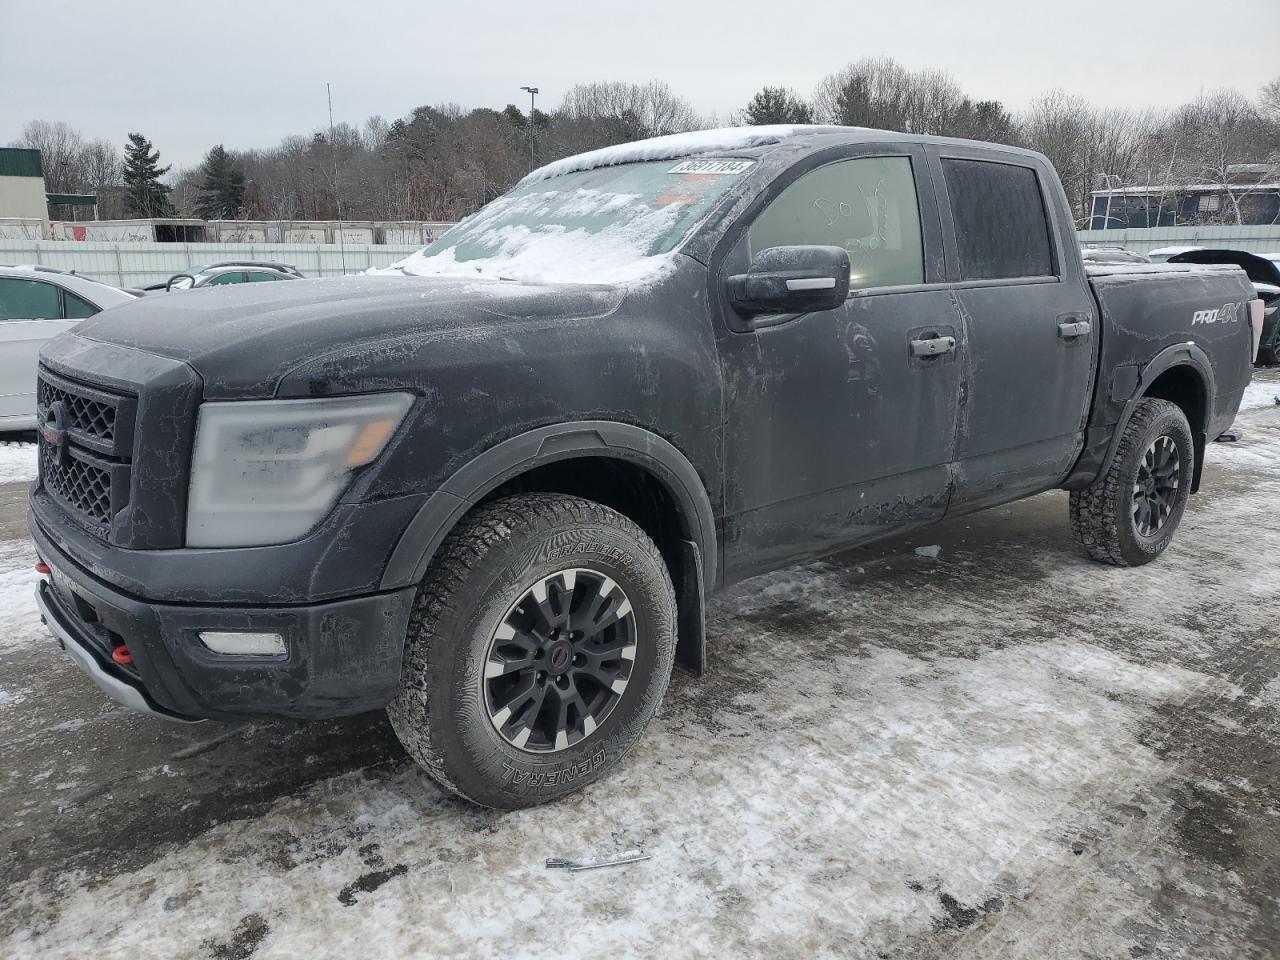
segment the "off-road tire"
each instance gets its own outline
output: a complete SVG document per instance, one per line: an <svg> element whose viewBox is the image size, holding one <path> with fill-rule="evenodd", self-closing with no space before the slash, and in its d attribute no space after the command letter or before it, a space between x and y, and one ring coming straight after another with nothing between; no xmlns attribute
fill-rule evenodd
<svg viewBox="0 0 1280 960"><path fill-rule="evenodd" d="M578 790L613 767L637 740L662 699L672 671L675 647L676 601L668 571L656 545L635 523L614 510L591 501L558 494L533 493L502 498L475 510L446 539L419 589L410 620L400 690L387 709L392 726L408 753L442 786L465 799L490 808L514 809L551 801ZM580 742L552 753L532 753L519 749L498 734L485 703L484 666L495 631L515 602L538 580L566 567L608 575L625 591L635 618L636 651L627 687L600 725Z"/></svg>
<svg viewBox="0 0 1280 960"><path fill-rule="evenodd" d="M1097 561L1119 566L1138 566L1152 561L1164 551L1171 541L1186 507L1194 470L1195 449L1191 429L1181 409L1174 403L1159 399L1147 398L1140 401L1125 427L1115 454L1107 470L1089 487L1070 494L1070 519L1074 539L1088 556ZM1133 516L1134 487L1144 455L1150 446L1163 435L1174 441L1180 461L1180 478L1175 505L1161 527L1150 537L1141 536Z"/></svg>

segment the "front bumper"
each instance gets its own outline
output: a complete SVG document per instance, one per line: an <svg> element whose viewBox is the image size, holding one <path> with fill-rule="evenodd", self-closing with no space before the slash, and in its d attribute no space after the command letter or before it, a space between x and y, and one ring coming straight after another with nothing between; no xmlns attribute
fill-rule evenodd
<svg viewBox="0 0 1280 960"><path fill-rule="evenodd" d="M414 588L306 605L189 605L153 602L115 589L86 571L33 521L30 528L39 555L53 569L50 578L38 586L38 600L45 622L76 663L111 697L127 707L185 720L277 716L309 719L353 714L385 706L397 689ZM201 630L278 633L285 639L286 654L279 657L226 656L213 653L198 638ZM113 646L126 645L134 662L121 666L110 657Z"/></svg>

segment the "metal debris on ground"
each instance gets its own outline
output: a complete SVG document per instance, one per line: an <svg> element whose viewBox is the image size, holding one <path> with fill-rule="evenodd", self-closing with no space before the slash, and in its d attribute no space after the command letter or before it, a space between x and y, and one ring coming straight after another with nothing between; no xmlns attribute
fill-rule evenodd
<svg viewBox="0 0 1280 960"><path fill-rule="evenodd" d="M579 871L620 865L643 861L651 859L650 855L643 853L640 849L627 850L613 857L589 857L576 860L563 858L547 858L546 867L550 869L562 869L570 871Z"/></svg>

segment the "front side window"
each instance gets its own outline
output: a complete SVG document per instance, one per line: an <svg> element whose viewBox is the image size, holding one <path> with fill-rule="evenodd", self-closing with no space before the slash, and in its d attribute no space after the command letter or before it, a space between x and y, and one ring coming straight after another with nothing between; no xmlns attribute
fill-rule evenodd
<svg viewBox="0 0 1280 960"><path fill-rule="evenodd" d="M782 191L748 229L748 244L752 255L766 248L796 245L834 245L848 250L851 262L850 289L916 284L924 281L921 225L911 161L906 157L869 157L839 161L806 173Z"/></svg>
<svg viewBox="0 0 1280 960"><path fill-rule="evenodd" d="M61 315L57 287L47 282L13 278L0 278L0 321L17 320L59 319Z"/></svg>
<svg viewBox="0 0 1280 960"><path fill-rule="evenodd" d="M213 277L207 285L217 285L234 284L243 282L243 273L238 271L233 271L219 274Z"/></svg>
<svg viewBox="0 0 1280 960"><path fill-rule="evenodd" d="M997 162L945 159L942 163L948 192L959 256L961 280L1009 279L1051 276L1054 272L1047 216L1036 174L1032 168Z"/></svg>

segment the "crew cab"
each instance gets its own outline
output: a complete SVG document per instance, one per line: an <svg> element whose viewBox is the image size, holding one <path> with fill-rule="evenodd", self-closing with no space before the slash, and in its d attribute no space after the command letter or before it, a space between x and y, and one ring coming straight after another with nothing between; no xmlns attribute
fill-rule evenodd
<svg viewBox="0 0 1280 960"><path fill-rule="evenodd" d="M483 805L509 809L564 796L619 763L658 706L674 664L704 670L703 598L726 585L772 569L1054 488L1068 489L1074 538L1091 558L1120 566L1147 563L1166 549L1200 480L1206 442L1231 424L1249 379L1262 313L1247 275L1234 265L1101 265L1085 269L1062 188L1044 156L1006 146L839 127L767 126L680 134L566 158L542 168L423 250L372 276L242 286L127 304L50 342L41 353L40 475L31 492L30 528L41 559L40 610L61 645L109 694L128 706L175 719L332 716L386 707L405 748L446 788Z"/></svg>

